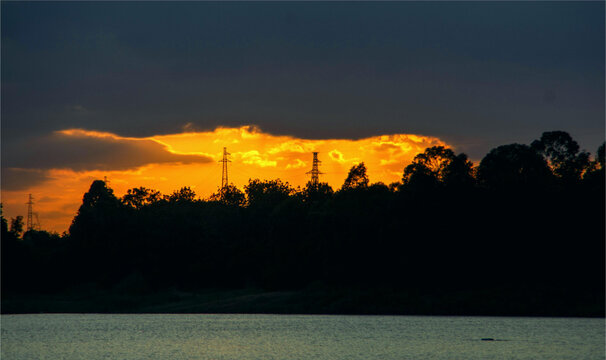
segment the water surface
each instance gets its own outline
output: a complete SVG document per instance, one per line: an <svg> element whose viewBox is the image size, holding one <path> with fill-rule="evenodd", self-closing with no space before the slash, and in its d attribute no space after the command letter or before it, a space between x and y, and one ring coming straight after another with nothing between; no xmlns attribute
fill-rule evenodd
<svg viewBox="0 0 606 360"><path fill-rule="evenodd" d="M231 359L235 360L260 359L533 359L605 359L604 319L455 317L403 316L330 316L288 315L199 315L195 314L159 315L46 314L42 315L2 315L1 320L1 359L90 359ZM489 337L496 341L482 341Z"/></svg>

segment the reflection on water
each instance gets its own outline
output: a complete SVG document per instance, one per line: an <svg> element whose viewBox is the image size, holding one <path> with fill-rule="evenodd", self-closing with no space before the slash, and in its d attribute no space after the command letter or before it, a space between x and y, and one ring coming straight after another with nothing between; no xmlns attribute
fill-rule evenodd
<svg viewBox="0 0 606 360"><path fill-rule="evenodd" d="M1 359L235 359L517 359L604 359L604 319L519 318L456 317L259 315L131 315L56 314L52 315L2 315L1 320Z"/></svg>

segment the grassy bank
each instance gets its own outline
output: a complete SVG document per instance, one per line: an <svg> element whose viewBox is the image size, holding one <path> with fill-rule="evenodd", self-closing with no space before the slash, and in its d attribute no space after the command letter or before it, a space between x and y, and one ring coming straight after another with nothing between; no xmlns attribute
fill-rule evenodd
<svg viewBox="0 0 606 360"><path fill-rule="evenodd" d="M423 294L381 289L310 289L294 291L265 291L257 289L222 290L208 290L193 292L171 290L142 294L130 294L121 292L90 289L50 295L18 294L2 295L2 314L39 313L263 313L286 314L383 314L406 315L463 315L506 316L559 316L604 317L604 298L578 297L574 298L552 291L526 291L513 294L505 289L491 289L479 292L456 291L447 293L429 292Z"/></svg>

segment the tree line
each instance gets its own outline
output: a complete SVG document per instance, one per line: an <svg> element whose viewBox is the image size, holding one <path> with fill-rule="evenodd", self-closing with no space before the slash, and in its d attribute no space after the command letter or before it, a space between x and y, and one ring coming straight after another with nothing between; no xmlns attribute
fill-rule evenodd
<svg viewBox="0 0 606 360"><path fill-rule="evenodd" d="M513 144L495 147L475 167L465 154L440 146L428 148L403 169L402 180L393 184L370 183L364 163L354 165L338 191L324 182L295 189L285 181L251 179L241 190L232 184L201 200L188 186L167 195L144 187L133 188L120 198L101 180L93 181L67 233L62 235L34 230L23 233L23 218L2 219L2 297L15 293L55 293L90 287L144 293L170 288L188 290L253 287L270 290L302 289L307 287L380 288L432 294L459 291L501 291L512 296L523 291L556 294L562 306L576 306L579 302L601 304L603 313L604 289L604 143L593 158L564 131L545 132L529 145Z"/></svg>

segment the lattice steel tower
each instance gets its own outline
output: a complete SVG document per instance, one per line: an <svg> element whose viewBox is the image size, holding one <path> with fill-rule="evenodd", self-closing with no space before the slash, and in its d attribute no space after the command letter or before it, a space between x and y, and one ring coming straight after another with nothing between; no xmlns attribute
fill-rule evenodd
<svg viewBox="0 0 606 360"><path fill-rule="evenodd" d="M28 205L27 212L27 220L26 227L27 231L30 231L34 229L33 214L33 207L34 201L33 203L34 198L33 198L32 194L29 194L29 198L27 203L26 204Z"/></svg>
<svg viewBox="0 0 606 360"><path fill-rule="evenodd" d="M225 189L228 185L228 174L227 163L232 161L230 161L227 156L231 154L227 152L226 147L224 147L222 160L218 161L222 163L223 163L222 170L222 176L221 189Z"/></svg>
<svg viewBox="0 0 606 360"><path fill-rule="evenodd" d="M307 172L306 174L311 174L311 181L312 185L318 185L319 183L319 175L324 173L320 173L318 166L322 162L318 160L318 152L313 152L313 157L312 170Z"/></svg>

